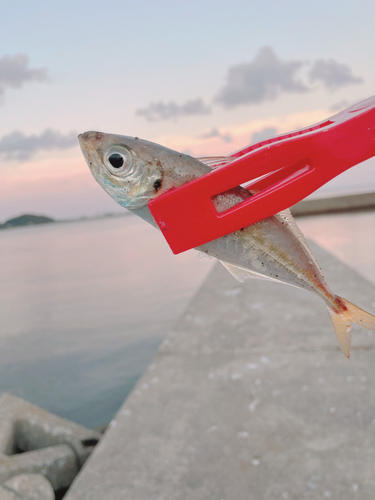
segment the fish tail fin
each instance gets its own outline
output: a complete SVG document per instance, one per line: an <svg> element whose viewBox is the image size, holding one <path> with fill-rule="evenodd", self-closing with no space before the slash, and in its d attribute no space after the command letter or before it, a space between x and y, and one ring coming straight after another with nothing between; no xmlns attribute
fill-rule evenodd
<svg viewBox="0 0 375 500"><path fill-rule="evenodd" d="M343 353L348 359L350 358L351 340L351 333L352 323L347 316L346 311L338 311L328 306L329 314L335 330L336 335Z"/></svg>
<svg viewBox="0 0 375 500"><path fill-rule="evenodd" d="M350 355L351 341L351 334L352 322L367 329L375 332L375 317L369 313L348 301L340 297L336 297L338 306L336 310L328 306L328 310L335 330L336 335L339 341L341 349L345 356L349 359Z"/></svg>

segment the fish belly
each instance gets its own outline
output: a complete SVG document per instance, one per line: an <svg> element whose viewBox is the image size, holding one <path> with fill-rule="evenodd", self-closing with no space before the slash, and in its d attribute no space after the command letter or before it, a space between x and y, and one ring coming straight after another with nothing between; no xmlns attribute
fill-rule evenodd
<svg viewBox="0 0 375 500"><path fill-rule="evenodd" d="M289 284L300 288L318 293L327 302L331 302L332 295L317 262L293 219L287 213L285 219L282 213L203 245L199 250L217 258L225 264L249 271L249 277L257 277Z"/></svg>

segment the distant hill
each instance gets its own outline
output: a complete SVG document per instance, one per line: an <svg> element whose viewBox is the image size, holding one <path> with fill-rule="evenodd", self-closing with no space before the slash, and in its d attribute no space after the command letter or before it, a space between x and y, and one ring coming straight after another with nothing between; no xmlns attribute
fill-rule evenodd
<svg viewBox="0 0 375 500"><path fill-rule="evenodd" d="M0 225L0 229L6 229L4 228L23 226L28 225L32 225L50 223L55 222L54 219L48 217L27 214L11 219Z"/></svg>

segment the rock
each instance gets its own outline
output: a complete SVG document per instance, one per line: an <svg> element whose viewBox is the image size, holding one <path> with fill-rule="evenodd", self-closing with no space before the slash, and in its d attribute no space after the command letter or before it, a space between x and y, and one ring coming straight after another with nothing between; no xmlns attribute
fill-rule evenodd
<svg viewBox="0 0 375 500"><path fill-rule="evenodd" d="M53 489L50 483L40 474L22 474L13 477L2 485L0 488L0 500L54 500L55 497Z"/></svg>
<svg viewBox="0 0 375 500"><path fill-rule="evenodd" d="M9 394L3 394L0 398L0 483L3 483L13 477L22 474L42 474L51 484L55 491L69 487L75 477L101 436L98 432L87 429L73 422L63 419Z"/></svg>

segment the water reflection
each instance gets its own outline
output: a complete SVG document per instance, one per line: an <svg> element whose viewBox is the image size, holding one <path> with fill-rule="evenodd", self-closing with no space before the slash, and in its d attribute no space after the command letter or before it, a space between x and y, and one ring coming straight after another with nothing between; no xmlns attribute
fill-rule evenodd
<svg viewBox="0 0 375 500"><path fill-rule="evenodd" d="M0 231L1 278L0 293L0 391L9 391L57 414L91 427L108 422L149 363L161 340L172 326L214 264L208 259L197 259L195 250L174 256L160 234L153 228L137 218L131 216L102 220L29 227ZM313 217L297 220L305 234L375 283L375 212Z"/></svg>
<svg viewBox="0 0 375 500"><path fill-rule="evenodd" d="M89 426L94 426L109 421L137 379L147 366L159 343L182 312L188 301L208 273L214 263L208 259L197 259L195 250L174 257L158 231L137 218L129 216L110 219L19 228L0 232L1 277L0 298L0 313L2 320L0 335L0 391L7 390L58 414Z"/></svg>
<svg viewBox="0 0 375 500"><path fill-rule="evenodd" d="M314 240L367 279L375 283L375 212L364 212L362 213L353 213L329 215L301 218L297 220L298 224L305 236Z"/></svg>

